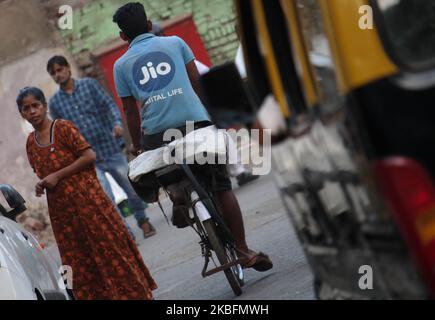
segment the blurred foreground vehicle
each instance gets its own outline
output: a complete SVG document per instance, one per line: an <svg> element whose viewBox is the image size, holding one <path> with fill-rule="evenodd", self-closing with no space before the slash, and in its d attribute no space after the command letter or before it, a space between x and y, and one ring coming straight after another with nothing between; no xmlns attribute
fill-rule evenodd
<svg viewBox="0 0 435 320"><path fill-rule="evenodd" d="M240 94L253 99L252 105L258 112L258 125L272 129L274 172L281 195L314 274L316 296L321 299L423 299L435 297L435 124L435 37L433 1L389 0L251 0L235 2L237 9L248 79ZM233 88L241 88L240 76L227 72L214 75L214 81L202 81L209 92L223 82ZM273 112L274 108L279 111L280 119L272 117Z"/></svg>
<svg viewBox="0 0 435 320"><path fill-rule="evenodd" d="M41 247L36 239L28 232L14 221L16 216L26 210L23 199L15 189L8 185L0 185L0 189L6 203L0 202L0 300L66 300L72 295L64 289L64 282L59 270L60 266L56 265L55 260Z"/></svg>

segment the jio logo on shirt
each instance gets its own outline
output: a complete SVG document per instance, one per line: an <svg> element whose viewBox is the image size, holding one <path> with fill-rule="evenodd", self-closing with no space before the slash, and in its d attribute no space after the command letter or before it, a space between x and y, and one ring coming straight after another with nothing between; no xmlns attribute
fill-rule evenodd
<svg viewBox="0 0 435 320"><path fill-rule="evenodd" d="M142 91L148 92L161 89L167 86L172 80L175 74L175 65L172 59L166 54L162 52L151 52L139 58L135 63L133 67L133 78L136 85Z"/></svg>

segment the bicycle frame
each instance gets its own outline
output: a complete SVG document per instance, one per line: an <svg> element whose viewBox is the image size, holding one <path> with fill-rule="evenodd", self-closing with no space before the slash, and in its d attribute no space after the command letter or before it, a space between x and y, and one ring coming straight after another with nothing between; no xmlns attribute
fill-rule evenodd
<svg viewBox="0 0 435 320"><path fill-rule="evenodd" d="M189 165L185 163L179 165L172 165L156 171L156 178L165 190L170 185L176 185L175 188L184 195L187 201L186 205L193 210L193 219L197 227L189 223L192 228L197 232L201 239L200 246L201 244L202 254L205 258L205 263L202 272L202 276L206 277L233 267L240 264L240 260L230 257L235 261L231 261L225 264L207 271L212 249L206 232L202 222L210 220L215 223L217 231L222 242L223 246L228 246L234 249L234 238L225 223L220 213L211 193L204 189L195 177ZM183 179L177 171L181 169L185 176ZM170 182L174 177L176 181Z"/></svg>

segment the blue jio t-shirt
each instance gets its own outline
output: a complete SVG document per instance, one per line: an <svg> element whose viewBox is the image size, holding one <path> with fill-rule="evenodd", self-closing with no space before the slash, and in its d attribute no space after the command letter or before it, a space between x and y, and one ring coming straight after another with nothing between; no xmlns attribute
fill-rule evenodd
<svg viewBox="0 0 435 320"><path fill-rule="evenodd" d="M170 128L184 126L187 121L200 121L209 120L209 115L195 92L190 82L185 65L195 59L192 51L182 39L176 36L164 37L157 37L148 33L136 37L131 43L126 53L115 62L114 69L114 78L118 97L125 97L132 96L141 104L142 129L145 134L153 134L165 131Z"/></svg>

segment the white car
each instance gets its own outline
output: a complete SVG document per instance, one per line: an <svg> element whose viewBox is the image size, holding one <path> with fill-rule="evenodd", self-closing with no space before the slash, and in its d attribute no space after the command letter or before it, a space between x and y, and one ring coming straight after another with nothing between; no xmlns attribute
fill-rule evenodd
<svg viewBox="0 0 435 320"><path fill-rule="evenodd" d="M73 298L71 292L67 290L62 276L60 267L46 250L42 249L35 237L14 221L15 217L27 209L24 205L24 200L17 191L8 185L0 185L0 196L3 195L0 204L0 300L65 300Z"/></svg>

